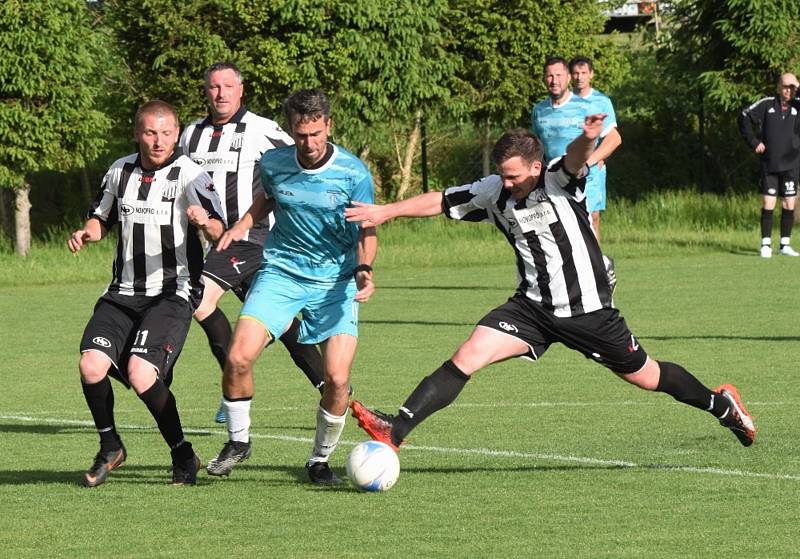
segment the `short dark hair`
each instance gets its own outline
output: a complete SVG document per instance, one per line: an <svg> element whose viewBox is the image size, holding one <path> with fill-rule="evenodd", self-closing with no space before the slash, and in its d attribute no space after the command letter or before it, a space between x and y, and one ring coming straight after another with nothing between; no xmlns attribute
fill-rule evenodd
<svg viewBox="0 0 800 559"><path fill-rule="evenodd" d="M543 68L543 70L552 65L558 64L562 64L566 69L568 66L566 61L563 57L557 56L550 56L546 58Z"/></svg>
<svg viewBox="0 0 800 559"><path fill-rule="evenodd" d="M221 61L215 63L208 67L204 73L204 82L207 86L209 82L210 76L214 72L226 70L232 70L240 84L242 83L242 75L240 70L236 64L231 61Z"/></svg>
<svg viewBox="0 0 800 559"><path fill-rule="evenodd" d="M327 123L330 117L330 103L328 98L324 91L316 88L309 89L299 89L287 97L283 103L283 112L291 129L295 116L299 116L301 122L305 122L317 120L321 115Z"/></svg>
<svg viewBox="0 0 800 559"><path fill-rule="evenodd" d="M520 156L526 163L531 164L537 161L542 161L544 154L544 149L541 140L529 130L525 128L518 128L513 130L506 132L497 140L492 150L492 159L497 166L513 157Z"/></svg>
<svg viewBox="0 0 800 559"><path fill-rule="evenodd" d="M138 109L135 115L135 130L139 129L145 116L148 115L164 116L168 114L174 118L176 126L179 126L179 118L177 112L173 106L166 102L161 100L151 100L141 105Z"/></svg>
<svg viewBox="0 0 800 559"><path fill-rule="evenodd" d="M589 71L593 71L593 66L592 61L588 57L582 56L576 56L569 61L569 70L571 74L575 67L581 65L585 65L588 67Z"/></svg>

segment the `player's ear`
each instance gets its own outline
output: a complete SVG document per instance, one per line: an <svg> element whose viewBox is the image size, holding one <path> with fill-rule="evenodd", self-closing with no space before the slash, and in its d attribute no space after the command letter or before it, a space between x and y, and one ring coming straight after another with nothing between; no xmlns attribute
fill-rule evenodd
<svg viewBox="0 0 800 559"><path fill-rule="evenodd" d="M537 176L541 173L542 167L542 162L538 160L532 163L530 167L530 171L531 175L536 176Z"/></svg>

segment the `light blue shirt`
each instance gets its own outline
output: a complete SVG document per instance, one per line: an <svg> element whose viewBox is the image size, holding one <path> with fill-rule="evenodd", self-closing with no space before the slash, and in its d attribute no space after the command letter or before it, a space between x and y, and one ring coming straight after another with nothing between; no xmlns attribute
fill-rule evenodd
<svg viewBox="0 0 800 559"><path fill-rule="evenodd" d="M604 113L608 115L604 121L604 128L597 143L617 125L615 113L610 98L593 89L587 97L581 97L571 92L568 101L554 108L551 98L546 98L535 105L531 113L532 132L543 142L546 163L566 153L566 149L570 142L582 134L585 117L593 114ZM606 169L605 164L601 170L594 165L587 176L585 190L588 193L597 189L600 209L605 209L605 189Z"/></svg>
<svg viewBox="0 0 800 559"><path fill-rule="evenodd" d="M276 268L299 279L323 283L333 283L343 280L351 280L357 261L357 247L359 236L359 224L345 222L344 210L354 201L374 203L374 189L371 175L365 165L354 155L332 143L334 152L330 159L319 169L304 169L297 160L295 145L266 151L261 159L262 184L267 196L276 202L274 213L275 223L264 245L265 266Z"/></svg>

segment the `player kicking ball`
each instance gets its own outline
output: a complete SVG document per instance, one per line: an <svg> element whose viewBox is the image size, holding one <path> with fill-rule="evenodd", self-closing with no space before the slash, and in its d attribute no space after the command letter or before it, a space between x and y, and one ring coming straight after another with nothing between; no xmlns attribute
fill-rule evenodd
<svg viewBox="0 0 800 559"><path fill-rule="evenodd" d="M553 343L559 342L608 368L624 380L646 390L664 392L683 403L709 412L745 446L752 446L757 432L753 420L745 409L734 386L725 384L712 391L680 365L650 358L613 305L600 248L591 228L583 190L587 173L586 162L601 131L605 114L586 117L582 135L570 143L564 156L543 169L541 142L530 131L518 129L505 133L494 146L492 155L499 173L472 183L382 206L358 203L344 212L348 220L372 228L396 217L430 217L443 213L451 219L491 223L503 232L516 253L519 286L511 298L481 319L469 337L443 365L421 381L394 416L373 411L354 400L351 406L353 415L372 438L398 449L408 434L426 418L454 401L473 374L488 365L518 356L537 361Z"/></svg>

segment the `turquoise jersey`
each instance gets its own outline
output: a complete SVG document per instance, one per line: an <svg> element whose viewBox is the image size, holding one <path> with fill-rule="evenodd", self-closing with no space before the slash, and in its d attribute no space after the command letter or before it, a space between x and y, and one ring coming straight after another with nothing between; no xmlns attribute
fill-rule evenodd
<svg viewBox="0 0 800 559"><path fill-rule="evenodd" d="M537 104L533 107L531 115L532 131L543 142L545 154L545 164L565 154L566 149L570 142L582 134L585 117L591 114L591 106L590 102L569 92L570 97L567 102L557 107L553 107L551 99L547 98Z"/></svg>
<svg viewBox="0 0 800 559"><path fill-rule="evenodd" d="M593 114L606 113L601 139L617 124L613 106L609 98L593 88L588 96L584 98L570 92L567 102L557 107L553 107L551 99L547 98L541 101L533 107L531 114L532 131L543 142L545 153L545 163L565 154L570 142L582 134L585 117ZM606 169L605 165L599 171L596 165L591 168L586 180L585 191L587 195L591 200L589 211L597 209L605 209L605 187ZM597 196L587 194L593 191L598 191Z"/></svg>
<svg viewBox="0 0 800 559"><path fill-rule="evenodd" d="M302 167L297 160L295 145L265 151L260 163L263 187L267 196L275 201L274 217L275 223L264 245L265 266L278 269L301 280L323 283L332 283L353 279L353 270L357 264L357 245L359 237L359 224L346 222L343 211L354 201L374 203L374 189L371 175L365 165L354 155L332 143L334 152L330 159L321 168L309 170Z"/></svg>

